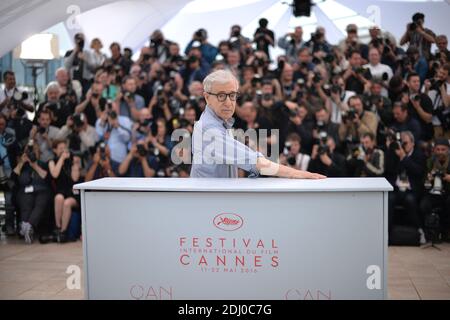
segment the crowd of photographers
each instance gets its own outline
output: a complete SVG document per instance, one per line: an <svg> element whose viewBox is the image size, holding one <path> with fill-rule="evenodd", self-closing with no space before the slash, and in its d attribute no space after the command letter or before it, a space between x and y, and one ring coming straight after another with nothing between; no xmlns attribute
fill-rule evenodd
<svg viewBox="0 0 450 320"><path fill-rule="evenodd" d="M232 25L229 38L216 45L209 43L206 29L196 31L182 54L178 44L165 38L159 29L151 33L149 46L142 48L138 59L134 62L132 51L115 42L110 45L110 56L103 55L101 39L93 39L88 47L81 32L75 36L75 47L66 53L63 68L56 70L55 81L48 83L43 101L38 103L16 88L14 72L3 72L4 89L0 94L0 184L5 196L6 223L5 232L10 236L18 234L31 244L34 233L47 234L55 241L64 242L73 237L68 235L73 212L79 212L80 198L72 188L75 183L107 177L189 177L189 164L173 164L171 155L175 142L171 140L172 131L181 128L191 134L193 125L205 108L202 81L209 72L219 69L229 69L241 82L236 111L236 129L278 129L280 162L299 169L313 171L332 177L386 177L395 189L389 196L389 230L405 217L420 235L421 243L426 243L424 229L433 222L438 231L434 241L448 240L450 203L450 176L449 153L450 123L450 54L446 36L436 34L424 26L425 16L417 12L408 24L399 44L392 35L375 26L370 28L370 39L364 43L358 38L358 27L353 24L347 25L347 36L334 46L326 40L326 30L320 26L306 42L301 27L276 39L266 19L261 19L252 40L243 36L239 25ZM271 58L269 48L278 45L286 54ZM177 155L187 157L190 150L181 149ZM27 111L35 112L32 121L27 118ZM430 52L433 44L437 47L435 53Z"/></svg>

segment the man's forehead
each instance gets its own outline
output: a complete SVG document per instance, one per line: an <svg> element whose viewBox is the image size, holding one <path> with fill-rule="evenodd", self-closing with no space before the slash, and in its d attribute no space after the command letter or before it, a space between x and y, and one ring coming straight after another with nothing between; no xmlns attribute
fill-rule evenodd
<svg viewBox="0 0 450 320"><path fill-rule="evenodd" d="M238 87L238 84L236 80L230 80L229 82L225 83L214 83L212 87L213 91L218 92L226 92L237 91Z"/></svg>

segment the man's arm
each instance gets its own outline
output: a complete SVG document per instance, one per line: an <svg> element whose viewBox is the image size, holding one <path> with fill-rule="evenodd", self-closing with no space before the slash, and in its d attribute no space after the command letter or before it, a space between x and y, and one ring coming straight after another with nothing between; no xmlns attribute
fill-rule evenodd
<svg viewBox="0 0 450 320"><path fill-rule="evenodd" d="M272 176L276 176L284 178L303 179L322 179L327 177L316 173L312 173L307 171L298 170L284 165L278 164L267 159L263 157L258 157L256 167L259 172L264 175Z"/></svg>

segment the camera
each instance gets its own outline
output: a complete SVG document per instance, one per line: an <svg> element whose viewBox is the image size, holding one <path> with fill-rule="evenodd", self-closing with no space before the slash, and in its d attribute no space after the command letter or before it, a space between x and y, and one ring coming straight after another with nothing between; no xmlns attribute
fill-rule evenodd
<svg viewBox="0 0 450 320"><path fill-rule="evenodd" d="M80 128L84 126L85 116L82 114L74 114L72 117L74 124L75 128L79 129Z"/></svg>
<svg viewBox="0 0 450 320"><path fill-rule="evenodd" d="M138 154L142 157L145 157L147 155L147 151L144 145L142 144L138 144L137 146L137 150Z"/></svg>
<svg viewBox="0 0 450 320"><path fill-rule="evenodd" d="M327 146L328 135L326 131L321 131L319 132L318 149L318 154L320 155L327 154L331 153L328 151L330 151L328 145Z"/></svg>
<svg viewBox="0 0 450 320"><path fill-rule="evenodd" d="M388 130L387 136L391 141L389 148L392 152L393 151L400 149L402 146L401 136L400 132L396 132L392 130Z"/></svg>
<svg viewBox="0 0 450 320"><path fill-rule="evenodd" d="M112 110L113 111L109 111L108 114L108 115L112 120L117 119L118 115L117 115L116 111Z"/></svg>
<svg viewBox="0 0 450 320"><path fill-rule="evenodd" d="M100 142L99 147L100 152L100 156L101 160L105 160L106 158L106 146L105 142Z"/></svg>
<svg viewBox="0 0 450 320"><path fill-rule="evenodd" d="M47 128L41 127L39 127L37 131L40 135L41 133L41 135L46 133L47 132Z"/></svg>
<svg viewBox="0 0 450 320"><path fill-rule="evenodd" d="M314 84L315 82L316 84L321 82L322 81L322 77L321 74L316 72L317 73L314 73L313 80Z"/></svg>
<svg viewBox="0 0 450 320"><path fill-rule="evenodd" d="M422 99L421 98L419 94L417 94L412 97L412 99L417 102L418 102Z"/></svg>
<svg viewBox="0 0 450 320"><path fill-rule="evenodd" d="M252 87L256 87L258 85L256 84L261 84L262 80L260 75L259 74L255 74L252 79L251 81Z"/></svg>
<svg viewBox="0 0 450 320"><path fill-rule="evenodd" d="M431 173L432 178L432 182L427 180L427 182L425 185L426 188L429 189L429 193L433 195L438 195L438 196L442 195L444 191L443 184L443 179L445 175L445 173L441 170L433 170Z"/></svg>
<svg viewBox="0 0 450 320"><path fill-rule="evenodd" d="M33 163L37 161L37 157L35 153L34 152L33 148L34 144L34 140L32 139L30 139L26 147L25 148L25 152L30 161Z"/></svg>
<svg viewBox="0 0 450 320"><path fill-rule="evenodd" d="M335 84L331 86L330 92L335 94L339 94L340 95L342 90L340 86Z"/></svg>
<svg viewBox="0 0 450 320"><path fill-rule="evenodd" d="M430 88L431 90L435 90L439 92L440 88L444 82L445 81L434 79L436 78L431 78L433 79L430 79L431 86Z"/></svg>
<svg viewBox="0 0 450 320"><path fill-rule="evenodd" d="M348 111L342 114L343 120L349 120L351 121L355 119L356 117L356 113L357 113L355 109L353 108L349 108Z"/></svg>
<svg viewBox="0 0 450 320"><path fill-rule="evenodd" d="M408 30L411 31L415 31L417 29L418 25L417 23L413 21L414 22L411 22L408 26Z"/></svg>
<svg viewBox="0 0 450 320"><path fill-rule="evenodd" d="M131 92L127 91L125 91L124 96L125 98L129 99L134 100L134 98L135 94Z"/></svg>

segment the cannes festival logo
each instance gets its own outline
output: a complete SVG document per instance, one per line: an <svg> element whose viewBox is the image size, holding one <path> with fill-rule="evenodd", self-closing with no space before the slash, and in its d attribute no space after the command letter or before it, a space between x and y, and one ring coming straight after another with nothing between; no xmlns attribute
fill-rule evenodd
<svg viewBox="0 0 450 320"><path fill-rule="evenodd" d="M242 217L236 214L232 213L222 213L214 217L213 222L214 226L222 230L227 231L234 231L239 229L243 226L243 222L244 222Z"/></svg>

